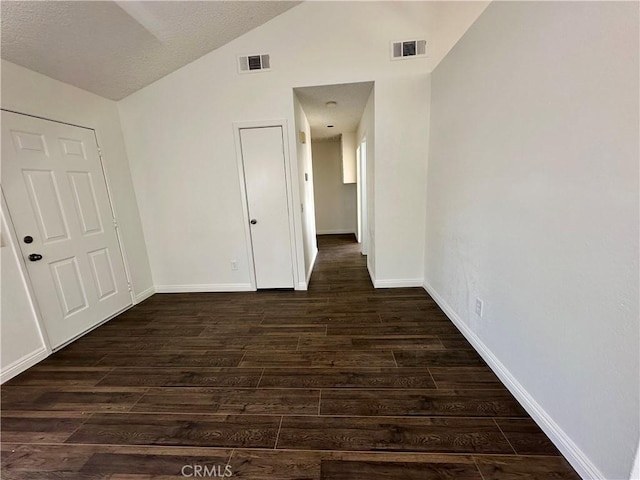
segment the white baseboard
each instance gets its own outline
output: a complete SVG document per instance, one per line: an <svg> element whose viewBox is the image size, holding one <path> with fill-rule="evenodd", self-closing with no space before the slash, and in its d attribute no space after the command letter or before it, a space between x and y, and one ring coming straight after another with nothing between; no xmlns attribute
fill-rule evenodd
<svg viewBox="0 0 640 480"><path fill-rule="evenodd" d="M374 287L375 289L376 279L375 274L370 264L370 257L367 257L367 269L371 280Z"/></svg>
<svg viewBox="0 0 640 480"><path fill-rule="evenodd" d="M318 235L325 235L344 234L354 234L355 236L355 232L351 229L330 229L326 230L317 230L316 233Z"/></svg>
<svg viewBox="0 0 640 480"><path fill-rule="evenodd" d="M313 253L313 255L309 269L306 279L307 284L309 283L318 255L318 250L317 247Z"/></svg>
<svg viewBox="0 0 640 480"><path fill-rule="evenodd" d="M583 479L606 480L606 478L574 442L521 384L516 378L471 329L433 288L425 280L423 287L476 350L519 402L551 440L577 472Z"/></svg>
<svg viewBox="0 0 640 480"><path fill-rule="evenodd" d="M636 453L632 468L631 477L630 475L630 480L640 480L640 441L637 450L636 448Z"/></svg>
<svg viewBox="0 0 640 480"><path fill-rule="evenodd" d="M423 279L390 279L388 280L374 280L374 288L393 288L416 287L423 287Z"/></svg>
<svg viewBox="0 0 640 480"><path fill-rule="evenodd" d="M238 284L198 284L176 285L155 285L155 293L187 293L210 292L237 292L254 291L250 283L240 283Z"/></svg>
<svg viewBox="0 0 640 480"><path fill-rule="evenodd" d="M45 346L43 346L33 352L24 356L2 369L0 373L0 383L4 383L14 377L48 357L50 353Z"/></svg>
<svg viewBox="0 0 640 480"><path fill-rule="evenodd" d="M317 258L318 251L317 247L313 253L313 257L310 265L309 270L306 275L306 280L304 281L298 281L298 286L294 289L300 291L304 291L308 290L308 286L313 269Z"/></svg>
<svg viewBox="0 0 640 480"><path fill-rule="evenodd" d="M155 293L155 288L152 286L139 293L134 295L134 301L136 305L147 299Z"/></svg>

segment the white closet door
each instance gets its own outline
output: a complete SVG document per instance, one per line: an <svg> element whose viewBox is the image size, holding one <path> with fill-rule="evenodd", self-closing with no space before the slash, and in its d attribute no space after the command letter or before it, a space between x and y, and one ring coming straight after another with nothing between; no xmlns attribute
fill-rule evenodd
<svg viewBox="0 0 640 480"><path fill-rule="evenodd" d="M52 347L58 347L131 304L131 298L101 163L93 130L2 111L2 185L9 211Z"/></svg>
<svg viewBox="0 0 640 480"><path fill-rule="evenodd" d="M241 129L240 133L243 164L244 168L248 210L250 218L252 246L257 288L261 289L276 288L294 288L293 266L286 181L283 136L282 127L253 128Z"/></svg>

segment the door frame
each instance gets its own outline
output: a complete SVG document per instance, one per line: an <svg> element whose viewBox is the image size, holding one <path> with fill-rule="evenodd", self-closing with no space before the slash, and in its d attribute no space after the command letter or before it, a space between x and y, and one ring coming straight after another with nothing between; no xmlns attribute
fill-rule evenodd
<svg viewBox="0 0 640 480"><path fill-rule="evenodd" d="M238 172L245 236L251 290L256 291L257 287L251 232L249 225L250 219L248 209L244 164L242 156L241 130L255 128L281 127L282 131L283 151L285 166L285 178L289 226L289 239L290 243L293 269L292 273L294 289L298 289L299 281L297 246L295 228L293 189L291 162L289 151L288 124L286 119L278 119L274 120L232 122L236 152L236 159Z"/></svg>
<svg viewBox="0 0 640 480"><path fill-rule="evenodd" d="M359 140L358 147L360 154L358 159L360 168L359 169L360 176L359 176L358 180L361 185L360 188L360 210L359 214L361 218L362 239L361 244L361 251L362 255L368 255L369 237L368 214L367 201L368 203L367 188L367 162L368 154L367 133L365 130L361 139Z"/></svg>
<svg viewBox="0 0 640 480"><path fill-rule="evenodd" d="M131 301L129 308L134 306L148 297L145 297L140 300L138 300L134 291L132 277L130 269L124 241L121 234L117 211L113 197L112 190L109 179L108 170L103 159L103 153L100 144L100 138L99 134L95 129L87 127L79 127L82 128L88 128L93 131L94 136L98 150L100 164L104 179L111 213L115 227L116 235L120 249L120 253L122 258Z"/></svg>
<svg viewBox="0 0 640 480"><path fill-rule="evenodd" d="M123 264L129 292L130 303L121 310L102 320L90 328L57 347L52 348L44 322L44 317L40 309L35 292L19 243L12 217L5 198L4 192L0 184L0 191L2 211L9 229L9 234L14 247L14 252L17 256L19 265L27 286L27 292L34 310L40 333L48 353L57 351L122 313L136 305L136 299L133 290L132 278L123 240L121 236L117 212L113 199L112 189L109 180L100 145L100 135L94 128L36 115L21 112L5 108L0 108L1 111L25 116L41 120L48 121L83 129L90 130L93 134L98 152L100 166L103 176L113 223L115 227L116 235Z"/></svg>
<svg viewBox="0 0 640 480"><path fill-rule="evenodd" d="M357 143L356 152L356 197L356 213L357 217L356 228L356 236L362 252L363 233L362 232L362 198L361 191L362 187L361 170L361 144Z"/></svg>

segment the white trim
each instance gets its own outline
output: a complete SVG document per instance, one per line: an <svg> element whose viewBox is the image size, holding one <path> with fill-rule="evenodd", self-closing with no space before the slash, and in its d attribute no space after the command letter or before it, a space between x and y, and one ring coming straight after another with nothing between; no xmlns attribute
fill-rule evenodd
<svg viewBox="0 0 640 480"><path fill-rule="evenodd" d="M175 285L155 285L155 293L182 293L205 292L237 292L256 291L255 287L248 283L240 283L236 284L197 284Z"/></svg>
<svg viewBox="0 0 640 480"><path fill-rule="evenodd" d="M376 280L374 272L371 267L370 263L371 257L367 256L367 268L371 281L375 289Z"/></svg>
<svg viewBox="0 0 640 480"><path fill-rule="evenodd" d="M152 286L139 293L134 295L135 303L136 305L140 303L150 297L155 293L155 289L154 286Z"/></svg>
<svg viewBox="0 0 640 480"><path fill-rule="evenodd" d="M360 239L362 255L368 255L371 233L369 230L369 224L368 213L369 209L368 204L367 182L372 181L367 178L367 164L369 156L369 146L367 142L368 131L363 130L363 134L358 143L360 154L359 163L360 161L360 177L358 180L360 183L360 205L361 227L361 234L362 238ZM374 126L375 124L375 110L374 112ZM373 88L370 95L374 94ZM362 147L364 144L364 150Z"/></svg>
<svg viewBox="0 0 640 480"><path fill-rule="evenodd" d="M315 248L309 269L309 270L306 274L306 281L302 282L299 282L297 288L296 286L295 290L304 291L308 290L308 287L315 263L317 258L318 250L319 249Z"/></svg>
<svg viewBox="0 0 640 480"><path fill-rule="evenodd" d="M236 149L236 157L242 200L242 206L245 229L246 244L251 286L251 290L256 290L257 286L251 235L249 224L249 217L246 188L244 166L242 155L241 129L276 127L281 127L282 131L283 153L285 165L285 178L288 212L290 244L292 261L292 272L293 286L304 284L300 279L298 255L299 248L296 238L296 222L294 217L296 213L294 198L294 183L291 178L297 178L297 170L292 173L292 165L290 153L288 121L285 119L242 122L236 122L232 123Z"/></svg>
<svg viewBox="0 0 640 480"><path fill-rule="evenodd" d="M591 461L587 456L563 430L524 387L520 383L517 379L459 316L455 312L425 279L423 287L436 302L448 317L472 345L503 383L551 440L581 477L585 479L606 480L606 478Z"/></svg>
<svg viewBox="0 0 640 480"><path fill-rule="evenodd" d="M311 262L309 267L309 271L307 273L306 278L307 286L309 282L316 262L318 254L318 249L317 246L314 250Z"/></svg>
<svg viewBox="0 0 640 480"><path fill-rule="evenodd" d="M319 230L315 233L318 235L326 235L347 234L357 234L351 229L330 229L326 230Z"/></svg>
<svg viewBox="0 0 640 480"><path fill-rule="evenodd" d="M301 195L300 176L297 154L297 134L295 126L295 121L289 125L291 131L285 136L285 140L290 143L286 146L286 150L289 161L289 167L291 194L291 209L292 217L291 219L293 244L295 261L294 265L296 278L299 280L306 277L305 266L305 251L303 227L303 213L302 208L298 208L298 205L302 206L303 200ZM293 100L294 98L292 90L291 102L291 111L293 111Z"/></svg>
<svg viewBox="0 0 640 480"><path fill-rule="evenodd" d="M120 256L122 260L126 278L129 288L130 301L129 306L133 306L135 303L135 298L133 290L131 286L133 285L132 275L124 242L120 231L117 208L113 199L111 183L110 183L107 166L103 160L103 153L100 147L101 136L95 129L91 128L93 132L98 152L99 161L105 184L109 205L115 224L115 231L120 252Z"/></svg>
<svg viewBox="0 0 640 480"><path fill-rule="evenodd" d="M419 279L399 279L377 280L374 281L374 288L393 288L416 287L423 287L423 279Z"/></svg>
<svg viewBox="0 0 640 480"><path fill-rule="evenodd" d="M2 369L0 373L0 383L4 383L14 377L48 357L50 353L46 347L44 346L24 356Z"/></svg>
<svg viewBox="0 0 640 480"><path fill-rule="evenodd" d="M636 448L636 453L632 467L632 470L630 476L630 480L640 480L640 440L639 442L637 450Z"/></svg>

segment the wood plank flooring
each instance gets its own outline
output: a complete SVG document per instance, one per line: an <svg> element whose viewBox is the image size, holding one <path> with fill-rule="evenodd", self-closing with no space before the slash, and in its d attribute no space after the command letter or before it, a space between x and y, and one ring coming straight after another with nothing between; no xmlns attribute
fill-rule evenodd
<svg viewBox="0 0 640 480"><path fill-rule="evenodd" d="M447 480L575 480L580 478L423 289L415 288L375 290L371 285L365 263L352 236L319 236L319 254L308 292L278 291L218 294L157 294L3 385L1 393L2 479L151 479L196 476L198 466L211 477L229 470L232 478L282 480Z"/></svg>

